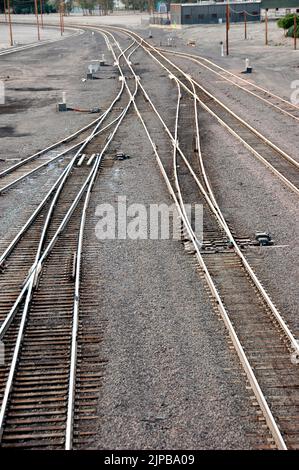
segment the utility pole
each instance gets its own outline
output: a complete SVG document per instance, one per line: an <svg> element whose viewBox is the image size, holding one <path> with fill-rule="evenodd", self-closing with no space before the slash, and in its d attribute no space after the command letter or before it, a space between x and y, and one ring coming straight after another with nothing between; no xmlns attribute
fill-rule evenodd
<svg viewBox="0 0 299 470"><path fill-rule="evenodd" d="M3 0L4 5L4 9L5 21L7 24L7 20L6 7L6 0Z"/></svg>
<svg viewBox="0 0 299 470"><path fill-rule="evenodd" d="M229 37L230 19L230 9L228 0L227 0L226 9L226 54L228 57L229 53Z"/></svg>
<svg viewBox="0 0 299 470"><path fill-rule="evenodd" d="M35 13L37 25L37 31L38 41L40 41L40 33L39 22L38 13L37 0L34 0L35 8Z"/></svg>
<svg viewBox="0 0 299 470"><path fill-rule="evenodd" d="M64 19L65 7L64 0L62 2L62 31L64 34Z"/></svg>
<svg viewBox="0 0 299 470"><path fill-rule="evenodd" d="M60 0L59 4L59 8L60 20L60 26L61 36L63 35L62 22L62 3Z"/></svg>
<svg viewBox="0 0 299 470"><path fill-rule="evenodd" d="M248 12L244 11L244 37L246 41L247 39L247 13Z"/></svg>
<svg viewBox="0 0 299 470"><path fill-rule="evenodd" d="M43 19L43 0L40 0L40 7L41 23L41 27L44 28Z"/></svg>
<svg viewBox="0 0 299 470"><path fill-rule="evenodd" d="M268 45L268 11L266 8L265 13L265 45Z"/></svg>
<svg viewBox="0 0 299 470"><path fill-rule="evenodd" d="M295 13L294 15L294 48L296 51L297 47L297 18Z"/></svg>
<svg viewBox="0 0 299 470"><path fill-rule="evenodd" d="M7 0L8 14L9 29L10 35L10 45L13 46L13 41L12 26L11 21L10 4L10 0Z"/></svg>

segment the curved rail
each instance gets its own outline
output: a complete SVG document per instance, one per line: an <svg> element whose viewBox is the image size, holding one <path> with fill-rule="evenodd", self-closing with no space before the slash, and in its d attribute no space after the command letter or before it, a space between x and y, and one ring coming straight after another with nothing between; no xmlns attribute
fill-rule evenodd
<svg viewBox="0 0 299 470"><path fill-rule="evenodd" d="M45 251L41 254L46 232L50 221L52 212L60 191L72 167L72 165L78 155L94 137L97 133L97 130L101 123L98 124L91 134L85 141L68 167L57 191L51 205L40 241L35 260L23 289L19 297L18 302L22 299L27 291L26 298L12 360L9 373L8 379L6 383L5 390L0 413L0 428L2 433L6 411L12 387L13 380L15 373L27 316L34 286L41 271L44 262L51 251L58 237L65 228L73 213L84 193L87 189L88 198L86 198L84 207L86 211L91 189L94 181L103 155L114 136L120 124L127 113L131 105L131 99L126 108L116 120L116 125L113 131L109 136L100 155L97 158L88 176L55 233ZM13 311L12 310L1 328L0 336L2 339L13 317ZM81 244L84 225L82 221L79 240ZM118 100L124 88L122 83L122 88L118 96L110 107ZM74 317L74 325L76 325L76 314ZM82 216L84 221L85 215L85 210ZM79 301L76 294L75 302ZM72 355L73 353L73 339L72 341ZM73 333L77 330L74 326ZM73 372L73 361L71 367ZM66 435L69 436L69 430ZM73 377L72 373L69 377Z"/></svg>
<svg viewBox="0 0 299 470"><path fill-rule="evenodd" d="M152 147L168 188L177 206L179 213L195 249L198 260L201 265L209 286L217 302L222 317L228 330L253 390L271 432L279 449L287 449L286 445L265 398L257 381L234 329L225 308L199 251L194 235L190 231L189 224L186 220L178 202L157 151L156 145L151 138L149 132L135 102L134 104L135 109L143 125L147 135L152 145ZM256 286L266 302L275 318L277 319L284 333L290 342L292 348L298 353L298 344L273 304L256 277L248 263L239 249L223 219L218 217L219 222L223 227L232 241L235 251L240 257L246 270L251 276ZM155 111L167 132L167 127L148 96L140 83L140 87L143 91L147 100ZM205 198L211 207L214 207L209 195L204 191ZM171 136L174 145L176 145L175 139ZM171 135L169 129L167 134Z"/></svg>
<svg viewBox="0 0 299 470"><path fill-rule="evenodd" d="M295 120L299 122L299 117L293 114L285 109L281 107L282 105L286 105L299 113L299 106L296 105L254 83L244 79L233 73L228 70L221 67L217 64L203 57L179 51L173 51L164 49L160 47L156 50L158 50L167 54L172 55L180 56L187 59L191 60L196 63L217 75L218 76L239 88L264 102L268 105L271 106ZM265 95L269 96L279 102L282 102L280 106L276 104L272 102L268 99L237 83L233 80L212 69L212 68L204 64L202 61L206 62L234 79L239 81L248 87L249 86L261 92Z"/></svg>
<svg viewBox="0 0 299 470"><path fill-rule="evenodd" d="M295 185L277 169L250 144L222 119L196 95L196 98L201 106L210 114L217 119L217 121L233 135L256 157L266 166L290 189L298 195L299 195L299 188ZM299 168L299 163L293 158L279 148L233 112L205 89L196 81L190 77L192 83L200 89L208 98L212 100L230 115L262 141L271 148L281 157L297 169ZM159 54L155 49L154 52L162 56L163 59L185 76L188 75L166 58L160 53ZM146 47L145 49L165 70L169 71ZM186 85L181 82L181 84L192 96L193 92Z"/></svg>
<svg viewBox="0 0 299 470"><path fill-rule="evenodd" d="M271 300L263 287L257 278L237 244L225 220L217 203L216 205L212 202L211 197L204 189L191 167L185 156L178 146L181 155L189 169L192 173L198 185L205 197L210 207L216 216L227 235L229 240L233 243L235 251L238 255L251 278L274 315L276 319L282 328L290 342L292 349L299 354L299 344L292 334ZM159 119L162 123L164 128L172 141L173 145L175 145L175 141L170 131L169 130L145 91L142 85L139 83L141 89L145 94L145 95ZM192 91L185 86L178 78L175 79L198 101L197 95L192 93ZM160 62L161 66L166 69L170 77L173 75L171 71ZM187 80L194 80L187 74L181 70L180 70ZM128 65L132 72L134 72L130 64ZM132 35L139 36L134 33L128 32ZM114 27L113 27L115 30L119 28ZM124 29L120 28L121 32ZM154 60L157 60L153 55ZM141 38L143 42L145 41Z"/></svg>
<svg viewBox="0 0 299 470"><path fill-rule="evenodd" d="M95 164L95 168L87 190L82 215L80 227L77 252L76 263L75 291L74 295L73 318L71 353L70 374L69 384L68 403L65 450L72 450L73 438L73 428L74 418L75 398L76 376L77 352L77 341L79 317L80 297L80 283L81 267L83 243L83 237L87 210L91 193L97 174L98 169L104 154L114 137L125 116L126 116L132 104L138 91L138 81L135 76L135 89L132 95L130 93L130 100L115 128L105 145ZM120 56L124 55L125 51L131 48L133 44L132 44L116 59L112 46L110 49L114 57L115 61L119 63ZM123 73L120 67L118 68L123 79L122 82L127 88L129 90Z"/></svg>

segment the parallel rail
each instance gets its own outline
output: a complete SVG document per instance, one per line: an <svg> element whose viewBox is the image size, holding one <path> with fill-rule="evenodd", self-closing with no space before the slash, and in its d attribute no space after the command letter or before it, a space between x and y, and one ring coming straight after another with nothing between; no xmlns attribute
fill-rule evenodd
<svg viewBox="0 0 299 470"><path fill-rule="evenodd" d="M175 202L197 259L202 270L202 274L206 280L214 298L217 307L224 321L253 391L276 445L280 449L287 449L287 445L277 423L278 416L274 417L270 409L268 402L256 377L230 318L230 314L225 306L215 282L216 274L213 279L201 253L194 233L190 227L190 221L186 219L185 215L164 165L158 153L157 148L135 103L135 109L143 125L151 144L166 184ZM288 365L286 375L292 380L293 375L291 369L290 352L294 353L293 358L299 357L298 343L262 286L247 261L231 233L219 208L212 199L212 195L207 192L196 176L186 157L183 153L175 137L171 133L150 99L149 95L140 83L140 87L150 105L157 115L166 132L179 153L190 172L194 177L199 188L220 226L226 234L229 242L234 249L232 253L245 275L253 282L256 293L254 299L258 294L263 300L264 314L268 315L268 323L278 328L274 335L275 340L284 351L284 359ZM137 35L121 28L105 28L106 31L110 29L137 38L141 46L144 40ZM254 337L258 324L248 324ZM173 70L169 70L160 62L161 66L168 70L169 76L173 77ZM280 422L281 427L285 426L287 438L290 432L285 424ZM297 447L297 442L288 442L290 448ZM198 101L197 94L187 91L194 96L194 101ZM188 75L181 71L186 79L192 80ZM266 333L266 337L271 341L272 336ZM177 83L183 85L180 80L176 78ZM176 190L180 187L177 181ZM245 289L243 284L240 289ZM288 419L293 417L288 415ZM282 385L278 384L278 388Z"/></svg>
<svg viewBox="0 0 299 470"><path fill-rule="evenodd" d="M196 98L201 107L214 117L225 128L235 137L260 161L291 190L299 196L299 163L295 159L279 148L268 139L238 116L197 82L197 81L190 77L190 79L197 89ZM148 53L152 55L155 53L167 62L168 66L172 67L178 72L184 74L182 70L166 58L155 50ZM192 90L183 84L183 88L187 90L190 94L194 94ZM169 69L164 68L170 73Z"/></svg>
<svg viewBox="0 0 299 470"><path fill-rule="evenodd" d="M69 176L66 171L57 189L48 211L38 249L21 293L0 327L0 338L8 341L9 370L1 377L4 390L0 414L0 426L3 446L11 446L71 449L73 443L76 384L78 328L78 319L80 304L80 272L82 244L86 213L93 185L98 174L101 162L106 151L132 103L131 98L123 111L114 121L114 127L102 144L101 152L97 154L92 166L80 165L80 168L73 169L79 155L100 132L97 126L77 152L68 168L82 173L83 183L72 197L66 188L65 195L69 200L66 214L58 197ZM63 210L64 216L55 222L52 215L56 205ZM93 374L85 379L87 389L93 384L96 378ZM5 258L12 252L19 241L18 239L13 247L6 251ZM125 87L122 82L121 92L111 106L119 99ZM137 92L137 80L133 97ZM84 384L80 383L81 391Z"/></svg>
<svg viewBox="0 0 299 470"><path fill-rule="evenodd" d="M158 50L166 54L185 58L191 60L207 70L213 73L218 77L230 83L249 94L260 100L264 103L274 108L278 111L299 122L299 106L250 81L243 78L220 66L214 62L206 58L196 55L180 51L175 51L164 49L159 46Z"/></svg>
<svg viewBox="0 0 299 470"><path fill-rule="evenodd" d="M225 220L212 191L201 156L198 124L197 103L203 105L195 89L196 83L184 71L179 71L184 77L183 81L173 71L176 67L159 52L136 34L122 28L110 27L92 28L103 35L118 67L122 82L129 96L129 102L108 139L102 151L98 156L92 170L55 233L51 235L46 250L38 252L20 296L0 330L0 339L9 333L12 356L12 360L0 413L0 427L3 433L3 443L7 445L26 442L31 447L37 446L73 448L76 384L78 328L80 305L80 273L83 236L87 206L103 155L130 107L133 106L146 132L164 179L182 220L187 238L215 301L215 305L223 319L259 406L278 449L297 448L297 441L292 439L299 432L288 428L290 410L297 413L296 403L286 403L282 417L269 408L269 401L276 412L278 406L275 400L265 396L265 367L269 367L269 356L264 351L275 341L274 351L281 355L284 369L280 384L287 387L287 399L291 399L289 388L294 386L295 377L290 372L290 353L299 358L299 345L246 260ZM125 53L135 45L132 54L140 47L162 66L175 81L178 95L175 134L171 133L134 70ZM223 247L222 253L204 254L183 207L189 195L176 165L179 158L185 165L201 197L215 221L215 239L225 238L231 248ZM240 323L236 325L239 310L234 311L234 304L229 309L225 305L225 295L221 292L222 274L228 274L226 256L230 257L228 264L244 272L238 287L241 293L256 292L247 302L255 302L258 294L263 302L256 305L254 326L249 315L240 316ZM194 121L200 172L196 172L193 161L189 161L186 149L182 150L179 140L180 105L182 90L193 99ZM161 124L173 147L172 165L162 160L144 119L137 106L136 97L140 89ZM67 312L64 316L58 331L49 332L53 324L48 310L53 302L51 286L58 274L61 286L62 299L71 315L71 322ZM74 266L75 285L71 286L59 264L68 241L70 252L75 251ZM32 365L41 358L38 346L39 338L44 351L48 351L49 344L54 354L42 370L43 361L39 364L40 370L37 378L30 379ZM123 50L110 30L132 37L133 43L127 49ZM60 368L53 374L51 360L65 361L67 357L67 372ZM134 78L135 88L131 90L120 61L125 60L125 66ZM255 349L248 350L256 335L256 328L263 328L262 334L254 344ZM258 378L253 370L252 363L258 368L261 353L264 359ZM40 386L41 374L43 370L51 371L46 382ZM41 320L46 322L45 330L34 331L34 326ZM57 332L59 348L53 350L53 339ZM255 287L248 290L248 277ZM203 235L207 240L211 235L210 230ZM273 376L269 381L269 387L273 389ZM35 292L34 288L39 281L40 290ZM119 56L115 55L114 46L119 50ZM61 352L61 345L67 345L66 349ZM56 421L55 409L59 417ZM50 426L47 418L51 416ZM28 414L24 417L24 408ZM74 237L72 242L68 236ZM244 348L246 342L246 354Z"/></svg>

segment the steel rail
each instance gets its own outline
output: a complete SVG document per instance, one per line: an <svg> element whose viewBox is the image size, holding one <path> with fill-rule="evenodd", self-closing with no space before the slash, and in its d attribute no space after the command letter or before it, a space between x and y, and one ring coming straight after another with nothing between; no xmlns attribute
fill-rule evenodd
<svg viewBox="0 0 299 470"><path fill-rule="evenodd" d="M47 194L46 196L32 215L21 229L14 239L5 251L0 258L0 266L2 265L9 255L15 246L22 237L25 232L34 221L42 209L53 192L58 186L63 178L64 182L66 180L65 175L69 175L70 167L72 167L78 156L84 148L89 142L92 139L107 129L121 118L122 113L110 123L99 131L96 129L93 130L93 133L84 140L80 149L76 154ZM11 322L13 320L16 309L21 301L22 301L23 295L26 290L23 289L20 295L17 299L14 305L10 311L7 317L0 327L0 339L2 338ZM123 92L124 86L122 83L121 89L117 96L111 104L107 111L107 113L111 110ZM104 115L102 121L102 122L98 124L97 128L100 126L104 119ZM28 276L30 276L31 270ZM25 282L26 285L26 279Z"/></svg>
<svg viewBox="0 0 299 470"><path fill-rule="evenodd" d="M214 298L215 298L219 312L224 321L237 353L245 371L250 384L265 418L268 426L271 432L278 449L283 450L288 450L279 429L252 369L241 344L238 338L225 307L219 295L216 287L210 275L199 250L193 230L190 230L188 221L187 221L176 196L171 183L168 177L161 159L157 151L157 147L152 139L148 129L138 108L134 100L134 107L139 118L140 119L151 145L163 177L166 183L168 189L173 199L179 214L195 250L197 260L203 271L205 278Z"/></svg>
<svg viewBox="0 0 299 470"><path fill-rule="evenodd" d="M21 166L52 150L63 144L68 142L80 134L94 125L101 119L104 113L99 116L99 117L77 131L63 139L45 148L13 165L5 169L0 172L0 178L2 178L8 174L14 171Z"/></svg>
<svg viewBox="0 0 299 470"><path fill-rule="evenodd" d="M101 121L104 116L107 116L107 110L97 118L90 123L86 125L70 135L51 145L34 154L11 166L5 169L0 172L0 179L11 173L20 167L23 166L29 162L36 159L40 156L72 140L82 133L87 130L94 125ZM84 140L65 150L54 157L48 161L42 164L37 168L22 176L14 181L19 182L24 178L30 175L39 169L51 163L65 154L69 152L80 145L84 142ZM15 183L13 182L0 189L0 193L6 190L12 186ZM119 97L119 94L116 95Z"/></svg>
<svg viewBox="0 0 299 470"><path fill-rule="evenodd" d="M17 47L15 47L12 49L6 49L2 51L0 51L0 56L18 52L21 52L25 50L37 47L49 44L62 41L72 37L84 34L84 30L79 29L81 28L71 27L67 27L67 29L73 30L77 31L76 32L67 36L61 37L57 39L54 39L46 40L40 43L34 43L21 46ZM59 29L55 25L51 27ZM0 22L0 24L5 24L4 22ZM30 23L26 23L26 24L30 26ZM23 24L21 23L15 23L18 24Z"/></svg>
<svg viewBox="0 0 299 470"><path fill-rule="evenodd" d="M98 160L96 160L93 167L85 181L81 187L77 195L66 214L41 257L40 254L42 243L40 243L38 252L27 281L22 291L23 295L22 299L27 291L24 308L23 310L12 360L8 377L6 384L0 411L0 443L2 438L6 411L9 401L9 399L12 388L20 351L27 318L34 286L40 273L44 262L52 250L59 236L65 228L73 214L84 193L88 187L89 183L93 176ZM0 332L0 338L2 339L8 327L8 323L12 322L12 316L6 318L5 325L2 325Z"/></svg>
<svg viewBox="0 0 299 470"><path fill-rule="evenodd" d="M37 167L35 168L9 183L5 186L1 188L0 189L0 195L12 187L20 182L24 179L32 175L36 172L40 170L42 168L48 165L54 161L69 153L85 142L85 139L70 147L57 155L50 160L43 163ZM94 136L94 137L98 135L106 130L113 125L115 121L119 118L117 117L103 128L96 132ZM106 112L105 115L106 117Z"/></svg>
<svg viewBox="0 0 299 470"><path fill-rule="evenodd" d="M5 320L2 324L0 328L0 338L4 338L3 337L15 315L17 307L22 300L27 289L28 285L25 280L25 286L22 290L15 303L11 309ZM24 232L31 224L34 219L40 211L46 202L47 199L45 198L37 209L33 215L21 230L7 249L1 257L0 260L0 266L16 244L22 236ZM105 127L99 131L93 130L93 134L92 137L90 136L82 142L83 145L88 143L90 140L98 135L120 119L123 115L124 111L122 113ZM122 83L121 89L116 97L113 101L109 108L107 109L106 114L112 109L114 104L119 100L123 92L124 87L124 83ZM29 280L32 270L36 270L36 265L35 267L34 264L27 278ZM77 156L82 150L83 146L77 153ZM101 123L97 124L97 129L98 128ZM61 181L59 177L58 182ZM68 167L64 170L67 171ZM128 49L131 47L129 45ZM103 116L103 121L105 116ZM62 176L65 174L63 172Z"/></svg>
<svg viewBox="0 0 299 470"><path fill-rule="evenodd" d="M294 115L277 105L250 90L243 86L226 77L220 73L214 70L210 67L202 63L201 60L206 61L223 72L228 74L238 80L244 82L244 84L249 85L259 90L288 105L298 111L299 111L299 107L292 103L255 84L246 80L227 70L221 67L209 60L205 58L191 54L179 51L175 51L167 50L161 47L157 48L158 50L167 54L180 56L187 59L191 60L196 63L203 67L212 72L223 79L231 83L237 87L261 100L270 106L274 107L281 112L298 121L299 121L299 117Z"/></svg>
<svg viewBox="0 0 299 470"><path fill-rule="evenodd" d="M20 230L13 240L0 257L0 266L4 266L2 265L11 252L17 243L21 238L25 232L30 226L42 209L53 192L59 183L64 174L68 167L66 167L63 172L59 177L37 208L24 225ZM119 119L121 115L117 117L107 125L99 131L95 133L94 137L98 136L105 131L110 127ZM83 144L85 142L83 141L75 145L75 147Z"/></svg>
<svg viewBox="0 0 299 470"><path fill-rule="evenodd" d="M268 139L260 133L248 123L238 116L231 110L214 96L204 88L195 80L191 76L191 79L195 85L203 91L207 96L218 104L222 108L226 111L252 132L265 143L272 148L277 152L284 158L297 168L299 168L299 162L298 162ZM132 37L137 37L141 44L141 45L150 56L149 48L155 52L173 67L185 76L187 75L184 71L162 54L159 49L153 46L137 34L123 28L119 28L119 30L128 35L128 34ZM110 27L108 28L117 29L117 27L108 26ZM198 97L198 100L201 105L201 101ZM142 45L144 42L145 46Z"/></svg>
<svg viewBox="0 0 299 470"><path fill-rule="evenodd" d="M201 106L210 114L217 119L217 121L231 133L235 137L256 157L267 167L290 189L298 195L299 195L299 188L290 181L280 172L272 165L258 152L249 144L236 132L227 124L198 97L196 98ZM210 98L211 98L227 111L236 119L243 125L260 138L259 133L252 128L240 118L236 115L224 105L217 100L217 98L213 97L194 80L191 78L192 82L200 88L201 88L204 93L208 94ZM281 149L275 148L276 146L263 136L262 140L271 147L290 163L297 168L299 168L299 163L291 157L284 153ZM162 63L145 48L150 55L163 67L168 70ZM193 93L186 85L181 82L182 86L191 94ZM173 64L172 66L177 69L186 76L187 74ZM163 58L168 62L170 62L167 58Z"/></svg>
<svg viewBox="0 0 299 470"><path fill-rule="evenodd" d="M0 257L0 266L2 265L17 243L21 238L25 232L30 226L42 209L53 192L56 188L68 167L67 166L54 184L49 191L45 197L31 216L20 230L13 240L4 252ZM95 137L99 135L113 125L120 117L122 113L107 125L95 133L93 137ZM72 150L78 146L83 145L86 140L85 139L71 148ZM116 98L114 104L119 98L119 94ZM123 90L124 86L122 83L121 94Z"/></svg>
<svg viewBox="0 0 299 470"><path fill-rule="evenodd" d="M138 83L136 79L136 87L131 99L124 111L115 128L110 136L97 160L95 168L87 190L82 215L79 233L76 261L75 290L74 296L73 315L72 337L71 348L70 374L69 385L67 415L65 450L71 450L73 446L73 435L74 413L75 402L76 384L77 347L79 317L80 295L80 284L81 268L83 244L83 238L86 218L86 214L92 190L97 175L100 164L106 150L110 144L123 120L127 114L138 90Z"/></svg>
<svg viewBox="0 0 299 470"><path fill-rule="evenodd" d="M262 285L245 257L241 251L228 226L223 215L221 216L218 214L222 214L218 204L215 207L209 196L198 180L198 185L206 199L227 235L233 246L235 251L254 284L262 296L285 335L289 341L292 352L299 358L299 343L293 335L279 312ZM187 87L177 78L177 79L192 96L192 91ZM184 160L191 172L191 169L189 163L186 158L182 155ZM160 65L172 75L171 71L160 62ZM184 71L180 70L181 73L187 78L189 77ZM198 179L193 171L194 178ZM197 94L193 98L198 99ZM164 122L164 130L167 127ZM152 57L159 62L153 55ZM190 80L194 81L191 77ZM157 111L156 114L160 114Z"/></svg>
<svg viewBox="0 0 299 470"><path fill-rule="evenodd" d="M2 436L5 413L8 403L14 377L25 326L33 289L37 278L41 270L43 262L51 251L59 235L65 227L78 204L86 188L91 190L92 185L89 184L94 181L98 169L103 155L114 136L122 121L131 105L131 98L126 108L116 120L116 125L113 132L109 136L101 153L100 157L97 158L92 169L77 195L71 206L42 256L40 256L48 224L58 196L58 190L52 202L40 241L34 264L26 284L22 292L27 292L25 303L11 365L8 379L6 385L0 413L0 428ZM86 140L73 159L74 161L79 154L95 135L97 129L100 125L100 122L90 135ZM64 183L63 178L59 187L62 188ZM77 323L75 320L73 326L73 331ZM136 84L136 93L139 86ZM85 201L89 201L89 196ZM123 83L121 93L124 87ZM75 303L77 298L75 295ZM2 327L2 332L5 330ZM85 203L84 207L87 207ZM84 212L83 217L85 217Z"/></svg>
<svg viewBox="0 0 299 470"><path fill-rule="evenodd" d="M86 195L80 225L76 258L75 290L74 295L72 332L71 351L70 370L68 396L66 428L65 450L71 450L73 447L73 435L74 415L76 388L77 351L78 330L79 320L80 294L80 283L83 243L83 238L86 218L86 214L92 190L98 171L101 162L105 152L113 139L118 129L129 110L132 104L138 91L138 81L135 76L135 90L132 96L129 92L130 100L116 126L97 159L94 172L89 184ZM129 91L123 72L119 66L120 57L134 45L135 41L131 45L116 58L112 45L110 49L116 62L118 62L118 66L123 79L122 82ZM105 40L108 47L109 42L107 36Z"/></svg>
<svg viewBox="0 0 299 470"><path fill-rule="evenodd" d="M192 231L191 223L187 215L178 178L177 163L177 157L179 146L178 133L179 119L181 99L182 98L181 89L180 83L174 77L177 87L177 101L175 121L175 126L174 139L172 143L173 145L173 171L175 186L178 196L179 203L182 211L184 215L185 219L188 224L190 231ZM200 243L195 235L194 231L193 231L196 242L200 247Z"/></svg>

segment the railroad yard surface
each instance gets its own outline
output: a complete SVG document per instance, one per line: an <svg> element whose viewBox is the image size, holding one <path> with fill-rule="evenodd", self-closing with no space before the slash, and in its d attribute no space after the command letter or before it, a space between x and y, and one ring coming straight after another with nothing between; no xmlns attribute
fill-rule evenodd
<svg viewBox="0 0 299 470"><path fill-rule="evenodd" d="M5 94L0 109L0 354L5 357L0 366L0 446L28 449L299 449L299 381L298 258L299 134L298 51L292 50L292 40L285 38L274 22L269 23L269 46L264 46L264 24L248 25L248 39L244 41L242 25L230 26L230 56L221 56L220 41L225 41L225 25L167 29L146 26L146 14L87 17L75 16L65 18L65 33L61 39L55 14L46 18L42 36L43 44L37 47L33 17L18 15L14 29L17 44L9 50L7 26L0 23L0 78ZM169 222L177 225L177 236L155 236L149 215L155 206L174 207ZM91 80L87 75L95 61L102 61ZM243 74L246 57L251 62L253 74ZM57 111L64 92L68 112ZM203 209L201 231L194 220ZM194 208L191 214L185 209L188 204Z"/></svg>

